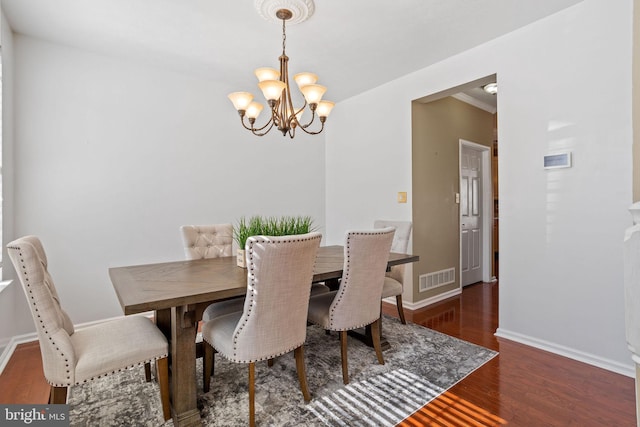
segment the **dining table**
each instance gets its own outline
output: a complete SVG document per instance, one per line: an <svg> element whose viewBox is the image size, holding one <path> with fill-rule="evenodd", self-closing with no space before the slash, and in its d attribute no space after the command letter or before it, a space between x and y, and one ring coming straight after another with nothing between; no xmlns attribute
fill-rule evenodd
<svg viewBox="0 0 640 427"><path fill-rule="evenodd" d="M168 339L170 358L170 394L172 417L175 426L198 426L202 424L197 404L196 357L196 337L204 309L211 303L245 295L247 283L247 269L237 266L237 260L235 256L208 259L188 260L109 268L109 274L117 296L125 315L155 312L155 323ZM313 282L323 282L336 289L342 275L344 260L344 246L323 246L318 249L314 270ZM418 261L420 257L410 254L390 253L388 267Z"/></svg>

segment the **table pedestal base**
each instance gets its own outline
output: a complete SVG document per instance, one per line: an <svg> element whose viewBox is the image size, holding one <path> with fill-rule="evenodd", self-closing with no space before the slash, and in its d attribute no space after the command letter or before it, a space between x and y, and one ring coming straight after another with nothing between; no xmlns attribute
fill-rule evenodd
<svg viewBox="0 0 640 427"><path fill-rule="evenodd" d="M371 325L367 325L365 328L361 328L354 330L348 331L348 335L364 343L369 347L373 347L373 342L371 334ZM381 350L385 351L391 348L391 347L387 339L382 335L380 337Z"/></svg>

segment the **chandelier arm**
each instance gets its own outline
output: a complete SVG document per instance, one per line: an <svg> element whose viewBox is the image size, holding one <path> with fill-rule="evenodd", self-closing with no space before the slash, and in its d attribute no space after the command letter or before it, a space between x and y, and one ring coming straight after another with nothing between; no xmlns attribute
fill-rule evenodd
<svg viewBox="0 0 640 427"><path fill-rule="evenodd" d="M296 127L294 126L292 126L287 132L287 133L292 140L295 136Z"/></svg>
<svg viewBox="0 0 640 427"><path fill-rule="evenodd" d="M282 97L273 105L271 110L272 118L273 123L277 126L277 129L283 132L283 136L289 130L287 118L285 114L283 113L283 109L286 109L286 104L283 100L284 96L280 96Z"/></svg>
<svg viewBox="0 0 640 427"><path fill-rule="evenodd" d="M286 85L281 99L282 103L282 106L280 110L280 114L283 120L283 130L287 129L287 133L291 134L290 130L294 128L293 134L295 134L295 128L298 124L297 120L296 111L293 105L291 94L291 90L289 82L288 63L288 58L284 51L284 38L283 41L283 54L280 58L281 79ZM284 19L283 21L283 31L284 29Z"/></svg>
<svg viewBox="0 0 640 427"><path fill-rule="evenodd" d="M241 116L241 123L245 129L246 129L253 132L256 131L261 131L270 125L273 126L273 118L272 118L263 126L259 128L255 128L250 122L251 126L250 127L245 124L244 117L246 116Z"/></svg>
<svg viewBox="0 0 640 427"><path fill-rule="evenodd" d="M301 125L302 128L305 129L309 127L314 121L316 116L315 111L316 110L311 110L312 114L311 120L306 124L305 125Z"/></svg>
<svg viewBox="0 0 640 427"><path fill-rule="evenodd" d="M259 129L251 129L251 131L254 135L259 136L263 136L267 134L271 129L274 125L274 122L271 120L267 123L270 124L269 128L265 131L261 133L257 132L258 131L263 129L267 126L266 125Z"/></svg>
<svg viewBox="0 0 640 427"><path fill-rule="evenodd" d="M321 123L321 128L317 131L309 131L304 128L306 127L300 127L304 132L310 135L316 135L322 132L324 128L324 122Z"/></svg>

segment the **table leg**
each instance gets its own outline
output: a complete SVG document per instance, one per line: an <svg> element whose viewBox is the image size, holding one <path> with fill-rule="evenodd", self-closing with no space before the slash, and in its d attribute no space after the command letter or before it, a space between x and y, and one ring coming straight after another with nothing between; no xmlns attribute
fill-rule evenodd
<svg viewBox="0 0 640 427"><path fill-rule="evenodd" d="M330 288L331 292L332 291L338 290L340 283L340 279L336 278L334 279L329 279L324 281L325 285Z"/></svg>
<svg viewBox="0 0 640 427"><path fill-rule="evenodd" d="M349 334L355 338L365 343L368 347L373 347L372 330L371 324L365 327L364 330L360 329L349 331ZM387 339L383 336L382 329L382 307L381 305L380 314L380 324L379 331L381 350L383 351L387 350L391 347Z"/></svg>
<svg viewBox="0 0 640 427"><path fill-rule="evenodd" d="M155 311L155 322L158 328L162 331L166 338L170 341L171 339L171 309L165 309L163 310L159 310Z"/></svg>
<svg viewBox="0 0 640 427"><path fill-rule="evenodd" d="M355 329L357 330L348 331L348 335L361 341L371 348L373 345L371 325L367 325L365 328ZM380 333L380 338L381 350L385 351L391 348L390 344L386 338ZM382 331L382 325L380 325L380 331Z"/></svg>
<svg viewBox="0 0 640 427"><path fill-rule="evenodd" d="M197 324L194 311L185 306L171 308L171 338L170 342L171 364L172 416L175 426L202 426L200 414L197 408L196 371L196 345L195 341L197 330Z"/></svg>

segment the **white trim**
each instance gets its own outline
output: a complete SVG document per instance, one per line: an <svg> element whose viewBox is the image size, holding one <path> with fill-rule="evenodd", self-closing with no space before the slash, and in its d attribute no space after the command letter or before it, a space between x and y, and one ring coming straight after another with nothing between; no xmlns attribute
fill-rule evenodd
<svg viewBox="0 0 640 427"><path fill-rule="evenodd" d="M9 286L12 282L12 280L3 280L5 281L0 281L0 293Z"/></svg>
<svg viewBox="0 0 640 427"><path fill-rule="evenodd" d="M8 342L4 348L4 350L0 356L0 375L3 371L14 352L17 346L17 345L30 342L37 340L37 335L34 331L33 333L15 336L8 340Z"/></svg>
<svg viewBox="0 0 640 427"><path fill-rule="evenodd" d="M554 343L507 330L503 328L498 328L494 336L517 342L525 345L543 350L607 370L630 377L635 378L635 368L630 357L628 365L609 359L603 358L593 354L584 352Z"/></svg>
<svg viewBox="0 0 640 427"><path fill-rule="evenodd" d="M8 362L16 349L17 345L32 342L38 340L37 332L31 332L31 333L15 336L5 341L4 351L0 355L0 373L1 375ZM79 330L91 326L117 319L124 317L124 315L110 318L82 323L74 326L75 329ZM147 317L152 317L154 312L146 312L135 315L141 315Z"/></svg>
<svg viewBox="0 0 640 427"><path fill-rule="evenodd" d="M441 301L461 294L462 291L459 287L454 289L417 302L408 303L404 301L402 306L410 310L416 310L427 306ZM394 301L395 304L395 298Z"/></svg>
<svg viewBox="0 0 640 427"><path fill-rule="evenodd" d="M493 114L497 113L497 108L490 105L477 99L463 93L457 93L451 96L456 99Z"/></svg>

